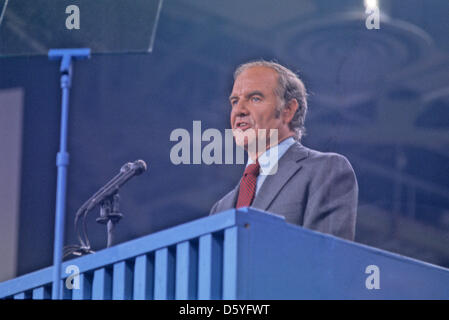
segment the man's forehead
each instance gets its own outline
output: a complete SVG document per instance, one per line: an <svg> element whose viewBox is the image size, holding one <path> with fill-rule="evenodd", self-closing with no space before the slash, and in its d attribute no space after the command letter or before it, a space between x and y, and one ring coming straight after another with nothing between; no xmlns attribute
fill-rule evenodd
<svg viewBox="0 0 449 320"><path fill-rule="evenodd" d="M259 90L272 90L276 88L278 79L278 73L273 69L268 67L262 66L255 66L244 70L235 79L231 95L236 95L243 94L248 91Z"/></svg>

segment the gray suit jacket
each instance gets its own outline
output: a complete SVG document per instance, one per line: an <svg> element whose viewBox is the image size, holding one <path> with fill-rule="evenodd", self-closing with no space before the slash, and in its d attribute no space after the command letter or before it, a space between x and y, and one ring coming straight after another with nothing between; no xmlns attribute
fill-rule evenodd
<svg viewBox="0 0 449 320"><path fill-rule="evenodd" d="M358 187L355 174L348 160L343 156L333 153L322 153L305 147L298 143L294 143L278 161L278 171L273 175L267 176L251 206L258 209L284 216L287 222L324 233L328 233L345 239L354 240L358 197ZM212 215L235 207L239 189L239 183L235 188L213 205L210 214Z"/></svg>

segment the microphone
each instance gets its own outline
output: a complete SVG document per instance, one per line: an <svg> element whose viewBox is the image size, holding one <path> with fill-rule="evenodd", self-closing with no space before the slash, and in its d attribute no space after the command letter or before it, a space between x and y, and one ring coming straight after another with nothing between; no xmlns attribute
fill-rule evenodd
<svg viewBox="0 0 449 320"><path fill-rule="evenodd" d="M68 253L74 253L72 251L79 251L78 254L94 252L90 248L90 243L87 236L86 214L92 210L96 205L100 204L108 198L111 198L118 193L119 188L132 178L143 173L147 170L147 164L142 160L138 160L134 162L127 163L121 167L120 172L101 188L79 208L76 214L74 223L76 232L78 229L78 221L82 215L83 217L83 232L86 242L82 238L78 232L78 238L81 245L76 247L75 249L70 249ZM108 228L108 237L110 236ZM108 238L108 243L110 242Z"/></svg>
<svg viewBox="0 0 449 320"><path fill-rule="evenodd" d="M86 206L85 210L90 210L106 198L111 196L118 191L118 189L128 181L135 176L139 175L147 170L147 164L142 160L138 160L136 161L127 163L120 168L120 173L111 179L106 185L101 188L82 206Z"/></svg>

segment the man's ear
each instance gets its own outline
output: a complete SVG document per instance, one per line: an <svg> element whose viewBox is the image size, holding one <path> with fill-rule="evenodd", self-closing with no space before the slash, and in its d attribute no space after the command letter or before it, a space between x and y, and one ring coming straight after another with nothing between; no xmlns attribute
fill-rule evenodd
<svg viewBox="0 0 449 320"><path fill-rule="evenodd" d="M292 120L299 106L298 101L295 99L291 99L285 106L282 111L282 119L284 123L290 123Z"/></svg>

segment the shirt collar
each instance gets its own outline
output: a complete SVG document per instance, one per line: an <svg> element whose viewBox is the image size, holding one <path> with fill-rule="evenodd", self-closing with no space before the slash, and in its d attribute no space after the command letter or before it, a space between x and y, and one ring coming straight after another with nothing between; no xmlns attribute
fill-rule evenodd
<svg viewBox="0 0 449 320"><path fill-rule="evenodd" d="M290 137L280 142L278 145L277 145L267 150L261 155L258 157L261 170L260 175L268 175L279 160L285 153L289 148L291 146L295 143L294 137ZM248 160L247 166L255 162L249 157Z"/></svg>

